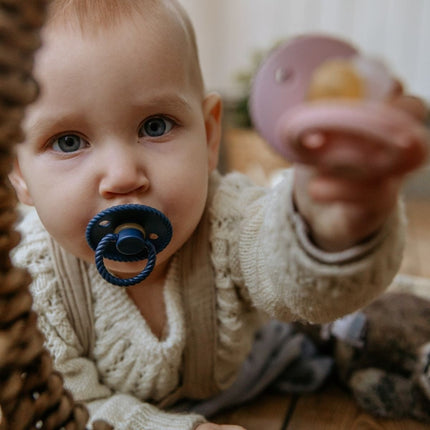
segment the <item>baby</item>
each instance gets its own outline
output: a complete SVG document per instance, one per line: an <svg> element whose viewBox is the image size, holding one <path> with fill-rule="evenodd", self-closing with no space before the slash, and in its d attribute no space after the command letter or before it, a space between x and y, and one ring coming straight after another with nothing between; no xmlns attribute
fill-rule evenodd
<svg viewBox="0 0 430 430"><path fill-rule="evenodd" d="M50 5L48 21L43 33L43 46L37 56L34 73L41 87L41 97L29 108L24 123L26 140L18 146L16 160L10 178L21 203L36 207L21 221L22 241L13 255L17 264L29 268L33 276L32 293L47 346L75 399L86 403L92 420L103 419L119 429L156 430L171 428L185 430L238 429L231 425L214 425L195 413L176 413L168 408L182 398L207 399L232 385L251 346L262 315L286 321L327 322L362 307L385 290L398 269L403 245L403 217L397 199L403 176L378 179L350 178L319 170L317 160L312 167L297 166L285 172L282 182L271 190L255 186L241 174L222 176L216 172L221 132L221 100L216 93L205 94L193 29L182 7L174 0L53 0ZM152 206L167 216L173 227L172 241L157 257L155 268L143 282L125 289L106 283L94 266L94 252L85 241L86 224L98 213L110 207L128 203ZM80 276L88 282L92 293L86 303L76 303L78 316L88 311L94 323L90 335L95 340L91 352L85 350L64 301L65 280L55 275L59 257L56 248L80 263ZM142 262L104 261L108 270L119 278L129 278L142 270ZM339 145L355 143L356 136L329 135L325 138L338 140Z"/></svg>

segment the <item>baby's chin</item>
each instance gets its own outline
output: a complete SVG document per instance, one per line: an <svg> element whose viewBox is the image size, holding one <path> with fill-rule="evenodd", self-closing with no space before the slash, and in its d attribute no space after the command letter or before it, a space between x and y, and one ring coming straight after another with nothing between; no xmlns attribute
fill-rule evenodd
<svg viewBox="0 0 430 430"><path fill-rule="evenodd" d="M109 273L116 277L120 279L127 279L132 278L138 275L145 269L147 264L147 260L144 260L136 262L119 262L106 259L104 261L105 266ZM169 260L166 261L157 259L155 266L143 282L147 284L154 282L163 282L165 278L167 272L168 264Z"/></svg>
<svg viewBox="0 0 430 430"><path fill-rule="evenodd" d="M135 262L121 262L105 259L104 262L106 269L113 275L121 279L131 278L137 275L142 272L145 268L148 260L144 260Z"/></svg>

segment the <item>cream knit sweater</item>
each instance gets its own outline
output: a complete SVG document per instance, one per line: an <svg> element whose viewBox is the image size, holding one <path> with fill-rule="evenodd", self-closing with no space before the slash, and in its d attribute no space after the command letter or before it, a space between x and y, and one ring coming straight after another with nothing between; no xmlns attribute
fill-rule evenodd
<svg viewBox="0 0 430 430"><path fill-rule="evenodd" d="M327 254L317 250L307 238L304 225L292 206L292 175L287 170L284 180L272 190L254 186L243 175L233 174L222 178L213 199L209 202L211 259L214 270L216 303L217 347L215 373L220 385L229 384L247 355L261 313L286 321L299 319L315 322L326 322L364 306L388 286L399 267L403 243L403 223L400 209L394 214L378 237L365 246L337 254ZM46 337L46 344L54 359L56 368L64 374L66 387L72 391L76 399L87 403L92 419L103 419L114 424L117 430L191 430L205 418L190 414L176 414L158 409L155 405L161 401L180 384L182 356L186 342L185 320L178 280L181 272L177 256L173 257L164 289L167 323L162 340L155 337L124 289L106 283L98 274L94 265L88 265L91 282L95 332L95 346L92 359L83 356L83 350L69 321L60 294L61 280L55 278L48 242L48 234L41 224L35 212L30 211L19 226L24 238L13 255L16 264L27 267L33 275L32 292L34 296L34 307L39 315L39 324ZM204 349L204 338L199 341Z"/></svg>

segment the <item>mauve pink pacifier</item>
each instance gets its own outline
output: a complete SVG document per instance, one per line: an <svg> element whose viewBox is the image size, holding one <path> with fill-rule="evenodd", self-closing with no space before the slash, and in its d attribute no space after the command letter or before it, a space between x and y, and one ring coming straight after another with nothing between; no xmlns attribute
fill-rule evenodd
<svg viewBox="0 0 430 430"><path fill-rule="evenodd" d="M307 96L312 77L316 69L329 60L338 59L352 61L359 56L357 49L345 42L332 37L317 35L308 35L292 39L273 51L261 65L254 78L250 96L249 109L254 126L265 140L289 161L300 163L312 163L312 155L301 144L303 137L314 132L351 133L363 138L381 157L369 156L362 162L368 175L390 175L408 171L423 163L429 143L429 134L424 126L407 113L391 107L386 101L369 96L361 100L345 99L309 100ZM326 157L332 164L327 164L327 168L342 171L355 167L339 157L339 166L332 165L334 157ZM319 164L319 168L324 168L325 158ZM329 150L334 154L338 149L333 147ZM389 77L390 81L394 84L395 80Z"/></svg>

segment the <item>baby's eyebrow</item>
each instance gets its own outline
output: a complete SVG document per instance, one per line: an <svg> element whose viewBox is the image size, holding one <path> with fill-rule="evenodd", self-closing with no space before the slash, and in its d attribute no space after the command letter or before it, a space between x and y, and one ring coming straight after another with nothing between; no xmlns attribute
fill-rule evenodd
<svg viewBox="0 0 430 430"><path fill-rule="evenodd" d="M146 100L142 100L142 102L135 105L138 106L143 106L150 109L152 108L157 109L155 108L171 109L177 111L183 111L181 110L191 111L192 110L191 106L185 98L181 96L177 95L158 95Z"/></svg>
<svg viewBox="0 0 430 430"><path fill-rule="evenodd" d="M28 136L29 134L36 135L43 134L51 130L54 126L54 124L56 128L66 127L69 122L73 119L72 116L66 116L62 117L58 115L47 116L37 117L24 122L25 127L25 132Z"/></svg>

